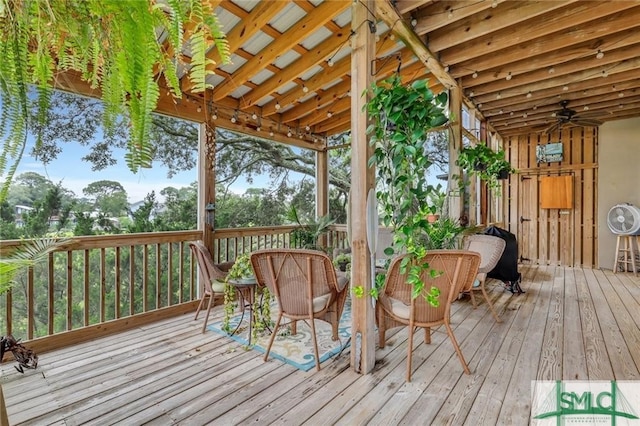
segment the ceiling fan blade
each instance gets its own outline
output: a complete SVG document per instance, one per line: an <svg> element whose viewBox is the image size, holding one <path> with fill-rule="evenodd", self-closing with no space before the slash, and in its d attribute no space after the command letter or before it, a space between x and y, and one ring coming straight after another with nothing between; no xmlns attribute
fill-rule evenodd
<svg viewBox="0 0 640 426"><path fill-rule="evenodd" d="M556 122L547 127L544 131L545 134L549 134L557 130L560 128L562 123L560 121L556 121Z"/></svg>
<svg viewBox="0 0 640 426"><path fill-rule="evenodd" d="M582 126L586 126L590 127L592 126L596 127L601 125L602 121L596 119L582 118L573 118L575 119L571 120L574 124Z"/></svg>

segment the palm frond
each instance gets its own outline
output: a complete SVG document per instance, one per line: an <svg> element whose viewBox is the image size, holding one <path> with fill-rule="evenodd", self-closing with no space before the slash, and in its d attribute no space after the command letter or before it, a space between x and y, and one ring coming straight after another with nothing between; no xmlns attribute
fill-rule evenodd
<svg viewBox="0 0 640 426"><path fill-rule="evenodd" d="M19 247L20 248L6 256L0 257L0 294L2 294L10 289L17 273L20 271L47 260L49 254L61 249L74 242L74 239L63 239L45 238L27 242Z"/></svg>

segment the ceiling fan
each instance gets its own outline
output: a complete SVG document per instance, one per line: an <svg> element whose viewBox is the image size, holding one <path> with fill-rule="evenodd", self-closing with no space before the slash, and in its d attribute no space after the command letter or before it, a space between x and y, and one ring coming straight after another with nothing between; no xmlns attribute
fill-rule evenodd
<svg viewBox="0 0 640 426"><path fill-rule="evenodd" d="M554 115L556 119L556 122L549 126L543 131L547 134L560 129L566 124L570 124L578 126L598 126L602 124L601 120L587 118L579 114L575 110L568 108L569 100L562 100L560 103L561 109L555 112Z"/></svg>

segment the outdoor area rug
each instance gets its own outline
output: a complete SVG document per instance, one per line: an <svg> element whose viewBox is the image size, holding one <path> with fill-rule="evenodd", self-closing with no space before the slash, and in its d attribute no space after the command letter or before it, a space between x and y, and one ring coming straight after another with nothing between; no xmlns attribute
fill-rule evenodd
<svg viewBox="0 0 640 426"><path fill-rule="evenodd" d="M281 325L269 355L269 359L278 359L303 371L307 371L315 367L315 359L311 329L306 321L298 321L297 328L297 334L291 336L289 325ZM319 320L315 321L316 332L318 343L318 349L321 363L338 354L350 343L351 323L351 309L350 298L347 299L339 325L338 340L334 341L331 338L331 327L329 323ZM248 346L248 311L238 330L234 335L229 337L242 344ZM257 341L253 341L250 349L265 353L271 336L269 332L258 333ZM229 336L222 329L222 320L209 325L207 329ZM230 321L231 330L235 329L241 318L241 314L237 313ZM274 326L278 313L277 302L272 305L272 315ZM283 323L288 323L287 319L283 318Z"/></svg>

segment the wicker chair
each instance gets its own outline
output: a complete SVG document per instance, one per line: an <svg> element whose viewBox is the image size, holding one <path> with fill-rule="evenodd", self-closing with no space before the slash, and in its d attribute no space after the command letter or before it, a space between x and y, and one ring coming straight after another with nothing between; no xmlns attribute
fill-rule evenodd
<svg viewBox="0 0 640 426"><path fill-rule="evenodd" d="M428 303L422 296L412 298L413 287L406 283L407 275L400 273L400 265L402 260L406 255L396 257L391 264L385 280L385 286L379 297L376 307L376 317L378 328L380 349L385 346L385 336L386 330L400 326L409 326L407 372L406 381L411 382L411 367L413 347L413 338L415 327L425 328L424 342L429 344L431 328L443 324L466 374L470 372L450 325L450 308L452 303L463 289L471 286L477 273L480 262L480 255L474 252L457 250L434 250L428 252L426 259L432 269L441 273L433 279L428 270L423 273L423 279L427 290L436 286L440 291L439 306L435 307Z"/></svg>
<svg viewBox="0 0 640 426"><path fill-rule="evenodd" d="M189 242L189 247L193 257L197 260L198 265L199 277L202 287L202 296L196 312L194 320L197 320L199 314L204 304L206 298L209 298L208 305L202 330L202 334L205 332L211 308L215 298L223 298L224 294L224 280L233 262L227 262L219 264L214 264L210 253L206 246L200 241Z"/></svg>
<svg viewBox="0 0 640 426"><path fill-rule="evenodd" d="M481 260L478 273L476 277L479 285L472 285L469 291L474 309L477 305L474 297L474 292L481 291L484 298L493 316L497 322L502 322L489 298L485 288L485 283L487 275L496 265L500 259L507 243L502 239L498 237L489 235L476 234L467 236L464 241L463 246L465 250L476 252L480 254Z"/></svg>
<svg viewBox="0 0 640 426"><path fill-rule="evenodd" d="M314 319L319 319L332 324L332 336L334 340L338 340L338 326L348 292L347 278L338 279L330 258L320 251L299 249L265 249L251 253L251 261L259 285L266 285L270 291L275 297L279 306L279 314L263 360L267 360L274 340L283 317L292 320L292 333L295 334L295 324L297 320L308 320L312 332L317 370L321 370L315 328Z"/></svg>

